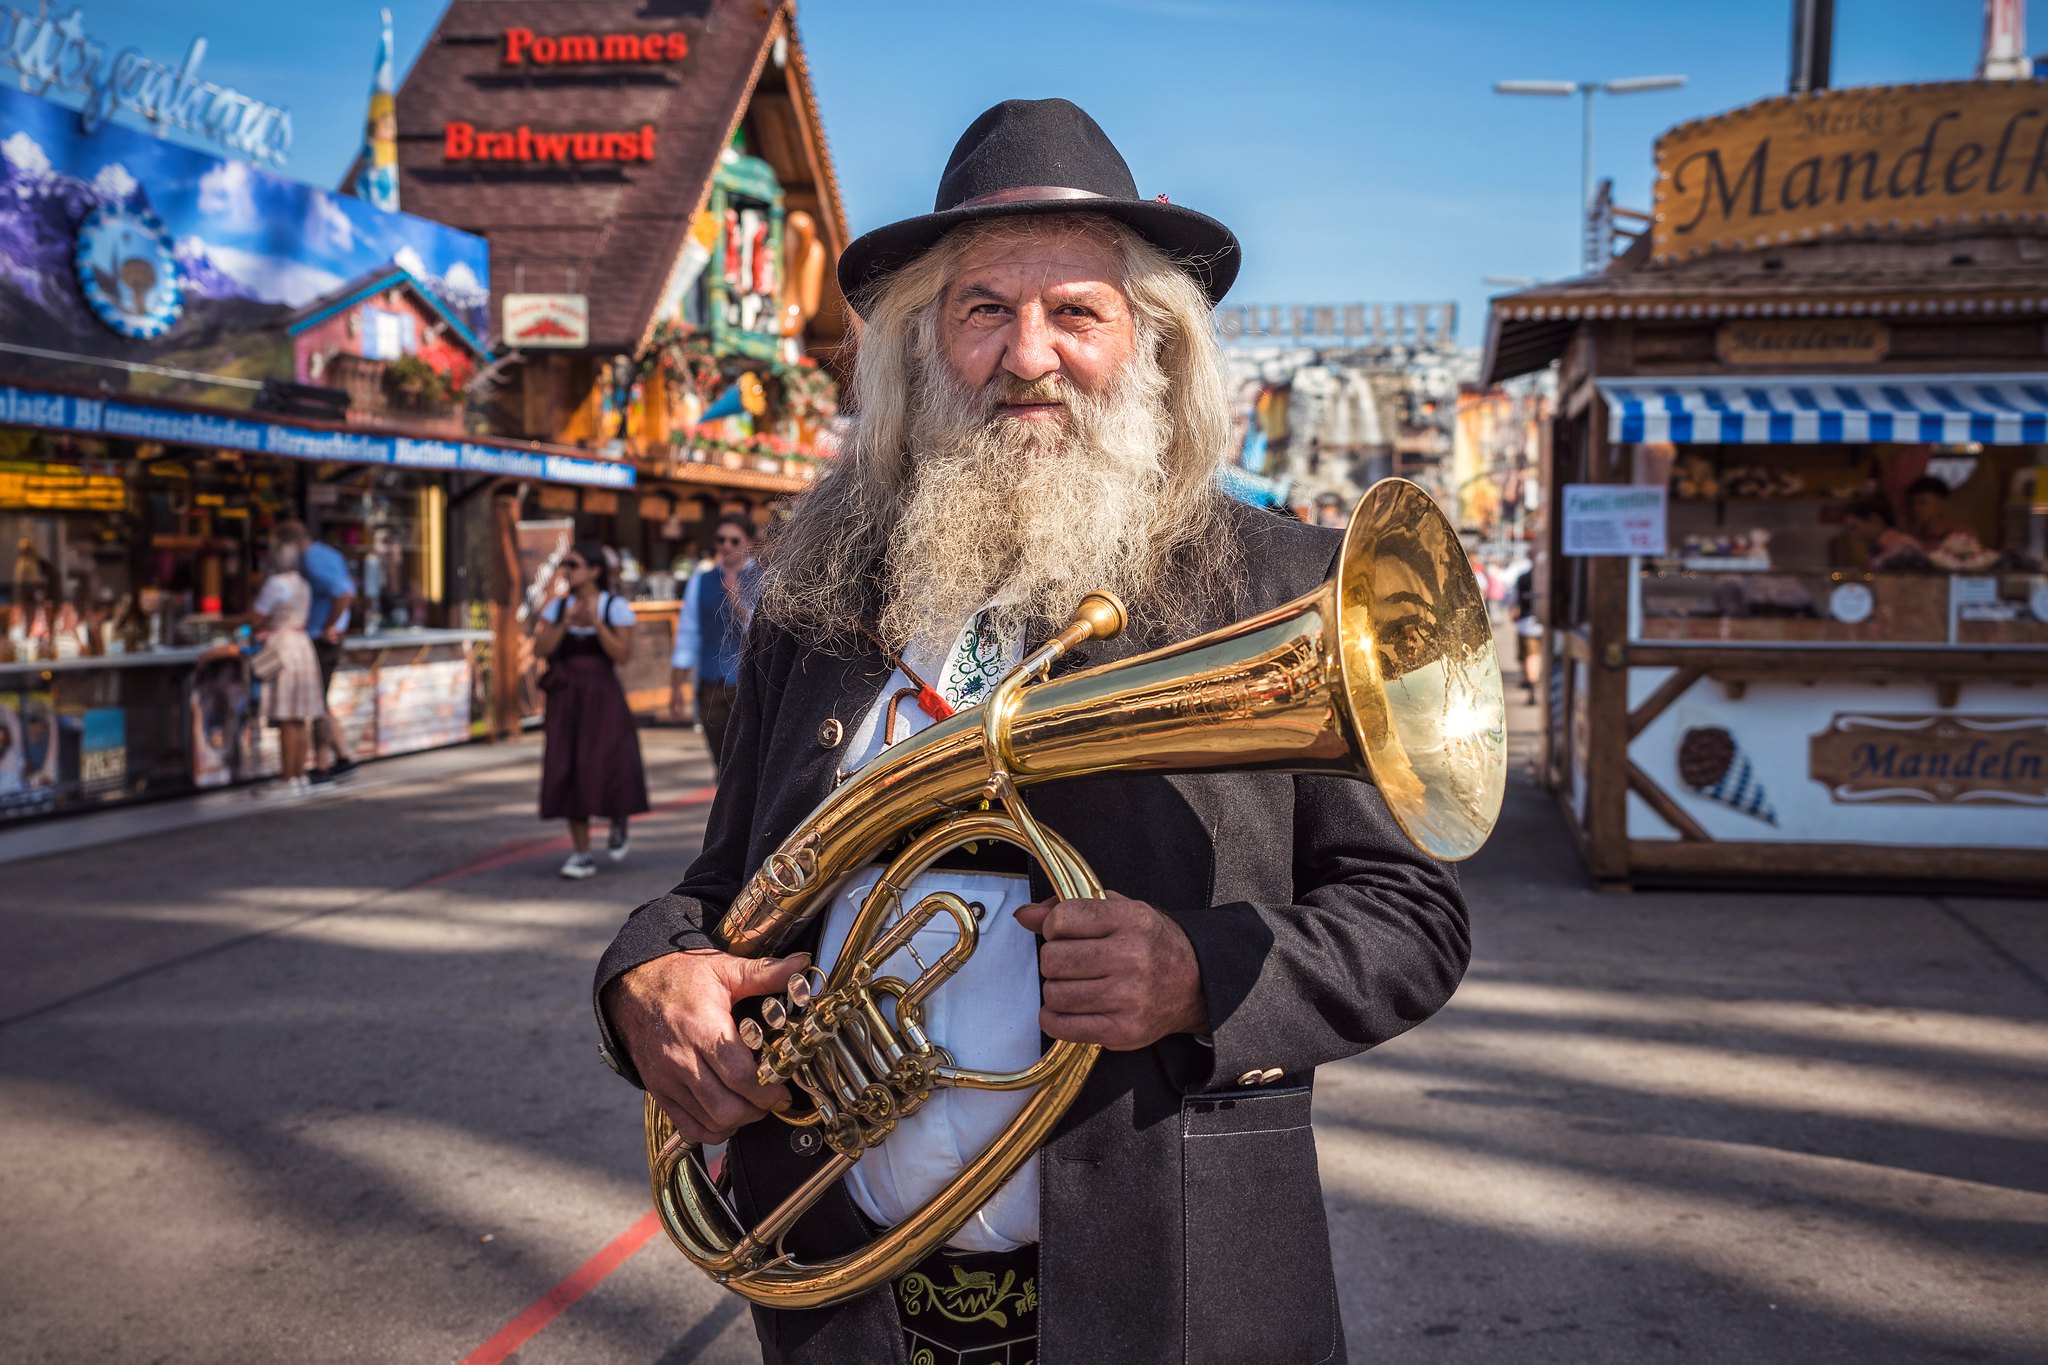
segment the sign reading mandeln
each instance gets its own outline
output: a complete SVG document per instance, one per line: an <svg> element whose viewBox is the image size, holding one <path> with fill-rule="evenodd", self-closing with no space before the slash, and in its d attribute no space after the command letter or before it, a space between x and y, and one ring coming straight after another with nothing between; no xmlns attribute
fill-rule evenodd
<svg viewBox="0 0 2048 1365"><path fill-rule="evenodd" d="M1806 366L1877 363L1886 357L1891 339L1886 322L1864 318L1818 319L1742 319L1725 322L1716 330L1716 354L1725 365Z"/></svg>
<svg viewBox="0 0 2048 1365"><path fill-rule="evenodd" d="M1810 741L1810 776L1827 788L1835 801L1843 803L2048 805L2048 716L1839 714Z"/></svg>
<svg viewBox="0 0 2048 1365"><path fill-rule="evenodd" d="M2048 219L2048 92L2032 81L1989 81L1870 87L1776 97L1715 117L1678 125L1657 141L1652 254L1657 261L1804 241L1836 234Z"/></svg>

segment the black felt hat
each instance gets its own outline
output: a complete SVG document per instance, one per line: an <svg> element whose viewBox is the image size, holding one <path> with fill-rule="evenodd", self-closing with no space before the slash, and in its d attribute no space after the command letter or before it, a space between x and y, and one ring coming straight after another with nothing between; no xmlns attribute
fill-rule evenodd
<svg viewBox="0 0 2048 1365"><path fill-rule="evenodd" d="M845 295L860 309L863 296L954 228L986 219L1045 213L1091 212L1116 218L1170 255L1215 303L1227 292L1239 269L1241 250L1233 233L1216 219L1166 201L1141 199L1126 162L1097 123L1069 100L1005 101L976 118L958 142L941 177L933 212L874 229L847 245L838 262L838 278Z"/></svg>

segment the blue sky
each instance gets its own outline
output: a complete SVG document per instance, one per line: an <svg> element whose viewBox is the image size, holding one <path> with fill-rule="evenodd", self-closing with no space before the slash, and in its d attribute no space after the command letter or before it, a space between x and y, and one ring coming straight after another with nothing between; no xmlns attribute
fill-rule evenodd
<svg viewBox="0 0 2048 1365"><path fill-rule="evenodd" d="M1128 157L1143 194L1163 193L1230 223L1247 252L1233 303L1459 301L1463 339L1481 336L1487 275L1545 277L1573 273L1578 255L1579 100L1498 97L1490 89L1497 78L1594 79L1683 72L1684 90L1598 98L1595 174L1614 177L1622 204L1648 207L1652 140L1667 126L1784 90L1791 0L1723 0L1711 5L1636 0L1023 0L800 0L799 19L854 231L929 209L939 171L961 128L999 98L1067 96L1094 114ZM203 32L210 79L293 109L296 137L286 173L326 186L338 182L357 146L376 42L377 0L82 0L89 28L104 42L172 60ZM1967 78L1974 70L1983 19L1979 0L1838 0L1834 59L1836 85ZM437 0L393 0L400 71L410 66L443 6ZM2048 36L2038 3L2030 23L2030 52Z"/></svg>

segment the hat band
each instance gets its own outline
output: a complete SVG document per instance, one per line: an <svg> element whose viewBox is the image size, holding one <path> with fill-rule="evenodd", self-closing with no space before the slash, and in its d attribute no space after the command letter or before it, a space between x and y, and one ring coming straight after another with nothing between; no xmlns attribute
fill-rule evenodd
<svg viewBox="0 0 2048 1365"><path fill-rule="evenodd" d="M974 197L954 206L956 210L1021 202L1051 200L1103 199L1109 196L1081 189L1055 186L1024 186L1006 189Z"/></svg>

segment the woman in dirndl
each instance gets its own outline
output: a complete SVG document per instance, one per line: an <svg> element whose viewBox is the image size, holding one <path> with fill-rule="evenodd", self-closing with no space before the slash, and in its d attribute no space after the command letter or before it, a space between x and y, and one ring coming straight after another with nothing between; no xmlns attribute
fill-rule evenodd
<svg viewBox="0 0 2048 1365"><path fill-rule="evenodd" d="M596 874L589 833L592 817L609 818L607 853L614 862L625 858L628 848L628 817L649 810L643 763L634 721L616 670L628 657L635 619L630 605L609 590L609 567L603 548L595 542L576 542L558 563L564 590L544 607L534 652L549 663L540 685L545 695L545 743L539 805L542 819L566 819L575 850L559 871L565 878L582 879Z"/></svg>
<svg viewBox="0 0 2048 1365"><path fill-rule="evenodd" d="M284 793L301 796L311 790L307 775L311 723L326 712L317 657L306 629L311 588L299 571L303 546L296 540L282 535L271 548L268 574L250 612L258 621L265 641L257 659L262 662L261 702L264 719L278 731Z"/></svg>

